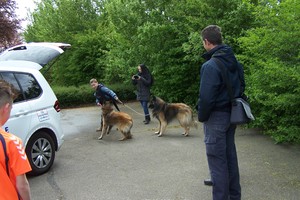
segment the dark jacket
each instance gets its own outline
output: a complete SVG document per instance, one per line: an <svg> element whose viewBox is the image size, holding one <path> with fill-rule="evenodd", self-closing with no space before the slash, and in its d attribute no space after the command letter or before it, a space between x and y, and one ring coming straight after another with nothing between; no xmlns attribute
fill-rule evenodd
<svg viewBox="0 0 300 200"><path fill-rule="evenodd" d="M106 101L114 101L114 100L117 96L112 90L106 87L102 84L99 84L95 93L94 94L95 98L96 96L96 103L98 103L102 104Z"/></svg>
<svg viewBox="0 0 300 200"><path fill-rule="evenodd" d="M151 74L149 73L141 73L137 74L142 77L141 78L140 80L132 80L132 83L135 85L137 85L137 100L142 101L149 101L150 97L150 90L152 81Z"/></svg>
<svg viewBox="0 0 300 200"><path fill-rule="evenodd" d="M223 67L225 67L227 72L227 76L231 84L234 98L242 95L244 91L245 84L242 65L236 59L232 50L229 46L225 45L219 45L203 55L202 57L207 60L202 66L200 72L200 85L198 105L198 120L201 122L207 121L212 111L218 111L231 112L231 102L226 85L225 81L222 77L222 73L215 60L213 60L218 59L223 63Z"/></svg>

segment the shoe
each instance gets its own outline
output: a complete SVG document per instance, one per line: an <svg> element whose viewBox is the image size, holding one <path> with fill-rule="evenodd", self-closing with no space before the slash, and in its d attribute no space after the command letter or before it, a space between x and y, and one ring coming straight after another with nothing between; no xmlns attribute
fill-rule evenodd
<svg viewBox="0 0 300 200"><path fill-rule="evenodd" d="M204 185L211 186L213 186L213 183L211 179L205 179L204 181Z"/></svg>
<svg viewBox="0 0 300 200"><path fill-rule="evenodd" d="M145 120L144 121L143 120L144 124L149 124L149 123L151 120L150 116L145 116Z"/></svg>

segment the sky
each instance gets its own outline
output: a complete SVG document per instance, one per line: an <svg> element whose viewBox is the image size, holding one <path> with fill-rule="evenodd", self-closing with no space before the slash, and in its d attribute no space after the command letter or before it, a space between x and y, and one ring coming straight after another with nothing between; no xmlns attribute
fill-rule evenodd
<svg viewBox="0 0 300 200"><path fill-rule="evenodd" d="M19 17L20 19L22 18L26 19L27 17L28 8L31 12L33 11L35 7L34 0L16 0L17 6L16 13ZM29 22L26 20L22 22L22 27L25 28Z"/></svg>

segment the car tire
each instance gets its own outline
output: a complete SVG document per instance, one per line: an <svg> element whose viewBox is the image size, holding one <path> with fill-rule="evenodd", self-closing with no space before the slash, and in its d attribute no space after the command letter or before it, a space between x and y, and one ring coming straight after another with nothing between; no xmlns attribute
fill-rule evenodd
<svg viewBox="0 0 300 200"><path fill-rule="evenodd" d="M55 151L53 138L47 133L43 131L39 131L33 135L30 139L26 146L26 153L32 169L32 171L28 172L28 175L32 175L35 176L40 175L48 171L53 164L55 157Z"/></svg>

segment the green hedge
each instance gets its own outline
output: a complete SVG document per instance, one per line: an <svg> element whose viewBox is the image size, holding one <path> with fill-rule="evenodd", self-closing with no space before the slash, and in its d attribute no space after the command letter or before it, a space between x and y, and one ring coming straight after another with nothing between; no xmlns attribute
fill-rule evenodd
<svg viewBox="0 0 300 200"><path fill-rule="evenodd" d="M52 86L52 88L58 99L60 103L61 108L65 108L76 107L87 105L91 105L95 103L94 90L88 85L83 85L78 87L72 86L68 87L56 86ZM129 85L109 85L111 86L107 86L114 91L118 96L120 100L124 102L134 100L136 99L136 96L134 92L135 88L133 86Z"/></svg>

